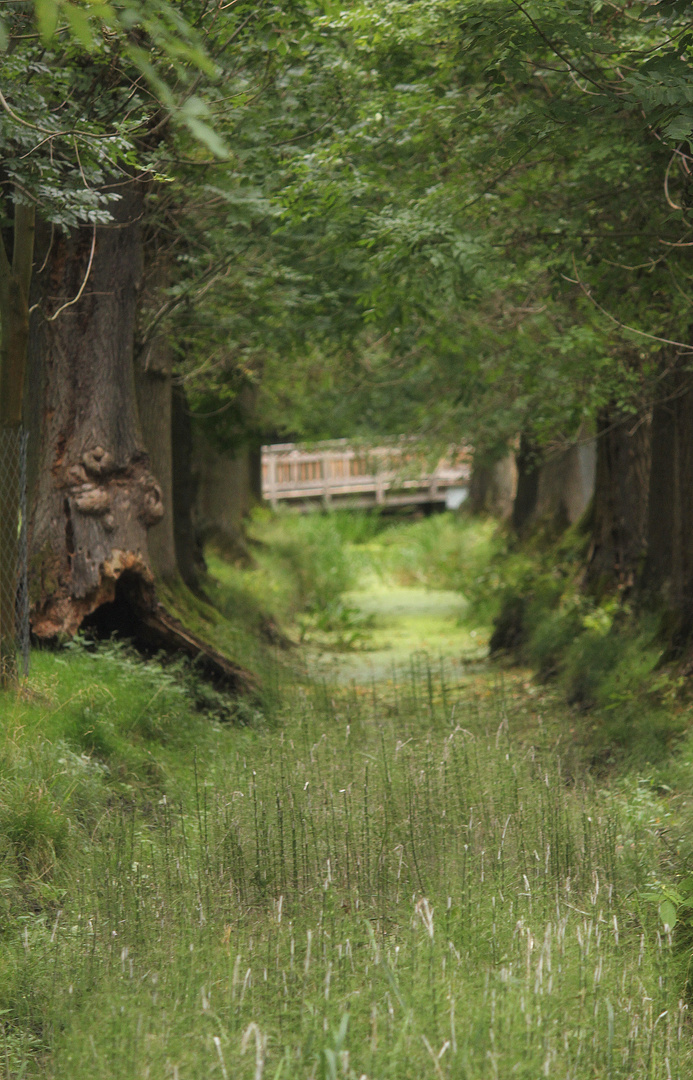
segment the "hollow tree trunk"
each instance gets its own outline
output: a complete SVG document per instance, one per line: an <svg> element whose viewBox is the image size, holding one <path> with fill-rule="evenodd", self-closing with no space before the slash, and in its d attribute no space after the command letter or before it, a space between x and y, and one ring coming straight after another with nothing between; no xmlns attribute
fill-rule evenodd
<svg viewBox="0 0 693 1080"><path fill-rule="evenodd" d="M125 617L128 635L145 648L187 653L223 686L235 690L252 690L255 679L188 629L157 601L148 545L148 532L164 515L161 487L153 475L139 428L133 361L136 308L141 279L143 191L134 183L119 188L123 198L113 208L114 222L95 230L77 229L71 236L53 229L36 289L41 311L32 339L34 390L40 401L27 403L27 415L40 418L41 436L36 460L30 535L30 579L32 629L37 638L52 639L72 635L88 617L96 629L112 620L116 630ZM54 319L60 306L69 305Z"/></svg>
<svg viewBox="0 0 693 1080"><path fill-rule="evenodd" d="M650 419L636 419L605 410L598 419L595 489L592 513L592 535L585 576L586 588L600 592L616 587L631 588L643 561L646 543L651 445Z"/></svg>
<svg viewBox="0 0 693 1080"><path fill-rule="evenodd" d="M674 616L673 627L674 637L681 642L690 637L693 627L693 379L688 371L676 370L667 379L662 397L653 410L652 427L652 459L647 532L648 549L641 582L642 591L665 605Z"/></svg>
<svg viewBox="0 0 693 1080"><path fill-rule="evenodd" d="M55 229L40 280L42 317L32 346L40 351L43 370L42 426L31 536L32 629L40 639L74 633L86 615L113 598L117 581L124 572L151 593L153 578L148 558L147 532L163 516L162 492L152 473L139 432L133 373L133 346L136 306L142 266L142 190L134 184L120 189L123 198L113 207L114 222L95 230L80 228L69 235ZM58 308L76 298L85 279L91 256L91 268L80 298L54 318Z"/></svg>

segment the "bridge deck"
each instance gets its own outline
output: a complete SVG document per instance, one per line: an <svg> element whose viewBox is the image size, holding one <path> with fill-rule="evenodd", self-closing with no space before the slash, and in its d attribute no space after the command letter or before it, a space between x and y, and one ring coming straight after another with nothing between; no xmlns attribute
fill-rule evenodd
<svg viewBox="0 0 693 1080"><path fill-rule="evenodd" d="M275 507L279 502L339 504L343 503L353 506L392 506L445 502L448 491L453 488L464 488L468 485L471 467L470 453L466 448L456 448L438 462L433 470L422 454L404 440L388 446L372 447L353 447L345 440L335 440L306 447L295 444L276 444L262 447L262 497Z"/></svg>

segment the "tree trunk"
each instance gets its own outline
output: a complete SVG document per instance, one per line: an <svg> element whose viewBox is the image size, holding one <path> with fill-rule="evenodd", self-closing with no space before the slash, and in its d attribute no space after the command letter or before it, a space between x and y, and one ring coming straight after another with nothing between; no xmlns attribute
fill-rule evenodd
<svg viewBox="0 0 693 1080"><path fill-rule="evenodd" d="M244 536L243 521L250 509L253 499L253 484L251 455L247 446L239 446L235 451L219 452L199 432L196 437L195 453L199 478L196 511L199 534L203 543L213 543L228 559L248 558L248 551Z"/></svg>
<svg viewBox="0 0 693 1080"><path fill-rule="evenodd" d="M178 571L174 535L173 467L172 454L172 386L173 348L169 336L160 331L143 343L138 342L135 363L135 380L140 427L144 444L148 451L151 468L161 488L163 513L160 521L151 528L147 538L150 563L155 575L166 582L174 579ZM151 308L168 279L165 253L148 269L144 291L147 308Z"/></svg>
<svg viewBox="0 0 693 1080"><path fill-rule="evenodd" d="M195 592L199 589L201 578L206 571L203 550L196 522L196 505L199 477L193 466L193 431L187 400L183 389L174 386L172 398L172 451L174 539L178 569L184 582Z"/></svg>
<svg viewBox="0 0 693 1080"><path fill-rule="evenodd" d="M122 199L112 208L115 221L94 231L82 228L69 235L56 229L41 277L42 317L33 346L41 351L44 374L42 420L38 477L31 532L32 629L40 639L73 634L87 614L114 598L116 582L124 572L151 593L153 578L148 559L147 532L163 515L162 492L151 472L138 427L133 371L133 347L136 306L142 266L141 218L144 199L140 186L121 187ZM54 318L58 308L75 299L84 283L81 297Z"/></svg>
<svg viewBox="0 0 693 1080"><path fill-rule="evenodd" d="M72 635L85 623L98 632L123 631L144 648L188 653L220 684L235 691L254 689L255 679L187 629L157 602L147 534L165 515L161 487L153 475L139 428L133 358L136 310L141 278L143 190L134 183L119 189L123 197L113 208L114 222L94 230L77 230L71 235L53 230L37 286L42 315L32 336L33 372L37 376L32 389L41 399L28 403L27 415L40 418L41 436L37 454L30 543L30 582L33 632L39 638L54 639ZM161 425L150 417L153 443L162 447L161 460L169 463L165 415Z"/></svg>
<svg viewBox="0 0 693 1080"><path fill-rule="evenodd" d="M624 589L632 586L642 563L646 542L651 446L650 420L621 416L617 413L605 410L598 419L596 472L592 519L592 536L585 576L585 586L598 593L617 587Z"/></svg>
<svg viewBox="0 0 693 1080"><path fill-rule="evenodd" d="M32 273L35 229L35 211L33 206L17 203L14 208L12 262L0 234L0 438L6 458L2 464L4 473L0 478L0 685L7 686L16 678L16 598L19 561L18 538L21 493L20 489L19 432L22 420L25 377L27 365L29 329L29 297Z"/></svg>
<svg viewBox="0 0 693 1080"><path fill-rule="evenodd" d="M255 441L248 444L249 465L250 477L250 498L251 504L260 505L263 499L262 484L262 447L260 442Z"/></svg>
<svg viewBox="0 0 693 1080"><path fill-rule="evenodd" d="M693 629L693 379L688 371L677 370L666 380L664 397L654 406L652 422L652 459L647 532L648 549L641 582L642 590L666 605L674 617L674 636L679 643L689 638Z"/></svg>
<svg viewBox="0 0 693 1080"><path fill-rule="evenodd" d="M508 454L502 458L490 464L474 457L470 482L469 496L466 506L471 514L489 514L504 521L511 517L517 490L517 466L514 454Z"/></svg>
<svg viewBox="0 0 693 1080"><path fill-rule="evenodd" d="M517 473L517 485L511 518L512 526L517 533L522 533L530 523L536 511L537 504L540 462L535 448L524 434L521 436L519 449L516 455Z"/></svg>
<svg viewBox="0 0 693 1080"><path fill-rule="evenodd" d="M594 440L587 440L581 432L581 440L567 449L544 460L540 470L537 495L536 518L558 533L581 519L593 497L595 485L597 449Z"/></svg>

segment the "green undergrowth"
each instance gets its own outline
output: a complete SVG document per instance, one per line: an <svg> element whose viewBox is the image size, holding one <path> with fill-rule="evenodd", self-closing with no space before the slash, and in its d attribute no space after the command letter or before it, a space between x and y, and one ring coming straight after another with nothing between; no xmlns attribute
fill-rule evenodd
<svg viewBox="0 0 693 1080"><path fill-rule="evenodd" d="M248 528L252 562L250 566L230 564L213 551L206 553L211 577L210 596L221 611L231 619L239 619L261 631L263 624L282 626L294 640L302 642L310 640L345 648L353 647L363 642L367 634L368 620L344 601L344 593L356 583L360 567L355 552L384 526L378 515L344 511L302 514L288 512L273 514L261 510L256 512Z"/></svg>
<svg viewBox="0 0 693 1080"><path fill-rule="evenodd" d="M687 954L684 947L686 878L673 838L659 827L669 801L652 786L626 776L609 787L593 782L577 757L556 754L553 733L527 730L525 701L491 675L482 688L419 656L382 685L330 687L319 682L285 684L272 727L259 718L245 727L212 721L193 710L189 690L173 672L110 645L92 651L79 644L59 654L40 653L21 699L4 698L0 745L0 1002L2 1075L83 1078L359 1078L614 1077L687 1078L693 1066L687 1019ZM683 918L672 928L672 908Z"/></svg>
<svg viewBox="0 0 693 1080"><path fill-rule="evenodd" d="M255 564L252 569L231 566L213 557L209 566L217 582L217 601L226 613L263 611L296 641L307 641L329 649L369 649L371 642L369 617L347 600L355 587L373 591L373 604L361 608L377 607L378 588L397 586L452 590L464 599L459 622L491 639L491 652L531 668L540 682L552 684L579 718L579 730L596 764L607 765L626 756L646 768L658 768L690 726L690 707L685 682L672 667L661 667L662 650L656 617L633 613L618 597L594 598L580 586L587 536L578 526L568 530L557 540L539 534L520 545L493 521L446 513L410 520L373 513L339 511L330 513L257 515L250 528Z"/></svg>
<svg viewBox="0 0 693 1080"><path fill-rule="evenodd" d="M662 665L664 647L657 615L634 611L620 596L608 595L598 598L584 591L582 583L586 538L577 527L570 530L556 543L545 545L540 538L520 548L509 542L495 557L495 571L501 583L492 600L496 611L490 645L492 655L504 655L532 668L540 681L553 683L574 711L583 717L582 729L596 761L607 763L625 757L648 767L662 762L691 724L691 707L685 681L674 667Z"/></svg>
<svg viewBox="0 0 693 1080"><path fill-rule="evenodd" d="M284 627L295 640L314 642L330 648L361 648L369 646L369 620L344 595L370 577L389 584L458 591L467 599L469 625L489 624L497 608L492 590L500 591L500 579L491 564L505 543L494 522L475 520L449 513L413 518L411 514L390 515L373 512L343 510L303 514L287 511L277 514L257 511L248 527L252 565L231 565L213 551L206 553L211 577L210 596L224 613L257 628L264 618Z"/></svg>

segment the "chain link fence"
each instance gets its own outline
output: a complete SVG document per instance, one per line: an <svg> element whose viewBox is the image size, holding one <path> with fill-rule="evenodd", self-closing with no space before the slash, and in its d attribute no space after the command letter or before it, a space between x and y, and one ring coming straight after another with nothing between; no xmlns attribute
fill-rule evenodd
<svg viewBox="0 0 693 1080"><path fill-rule="evenodd" d="M29 668L29 602L27 572L27 519L26 506L28 433L22 429L0 428L0 679L4 682L16 679L21 669L26 676Z"/></svg>

